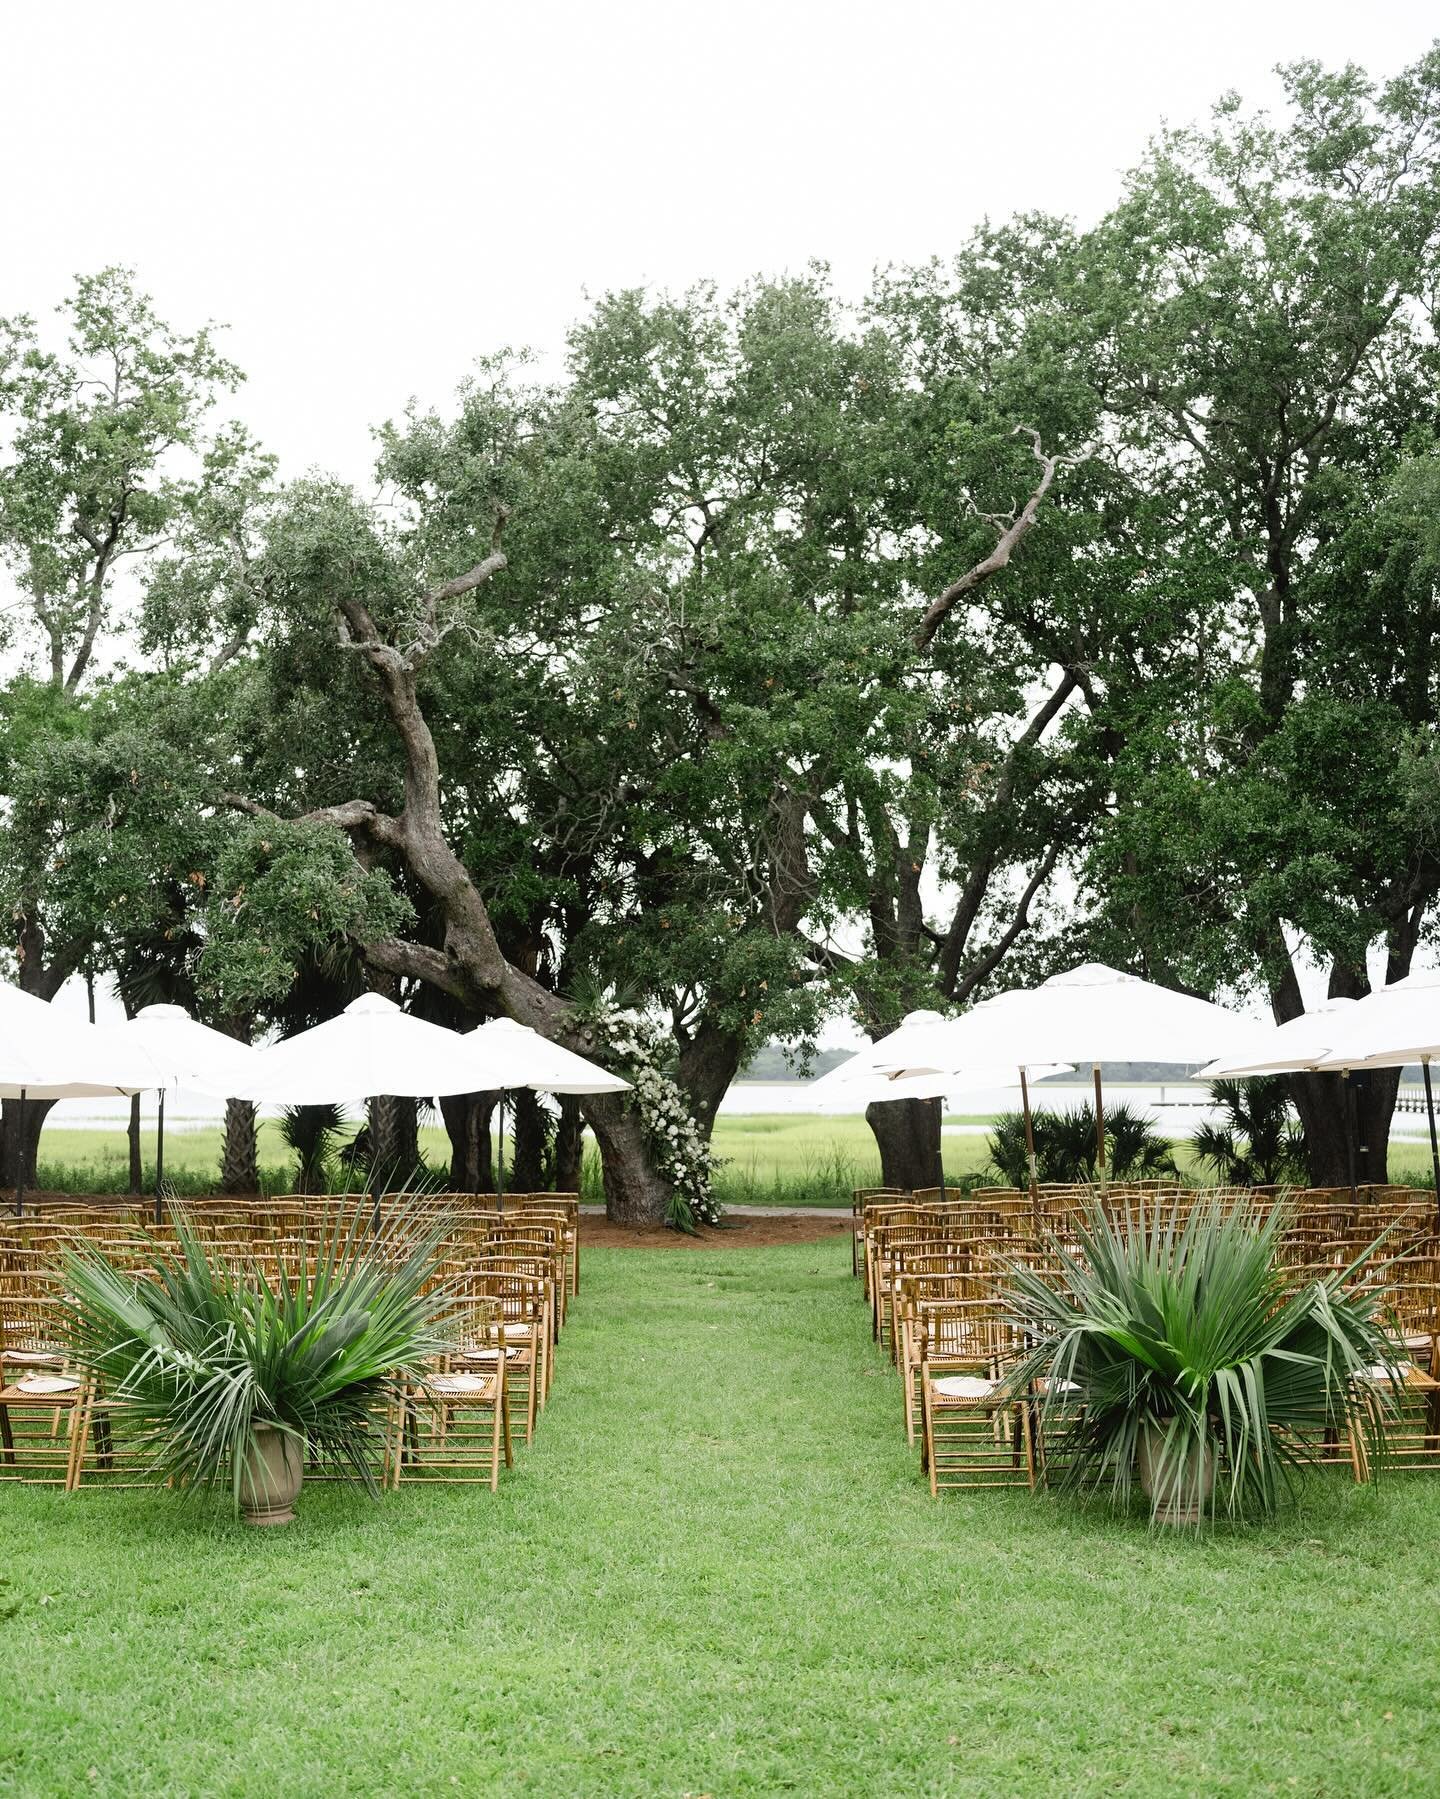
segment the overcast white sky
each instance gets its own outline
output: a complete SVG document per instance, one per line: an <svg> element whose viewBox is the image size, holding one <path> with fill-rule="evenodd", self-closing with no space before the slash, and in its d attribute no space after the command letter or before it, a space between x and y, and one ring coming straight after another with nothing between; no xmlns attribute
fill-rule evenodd
<svg viewBox="0 0 1440 1799"><path fill-rule="evenodd" d="M1440 33L1440 13L1420 0L1217 0L1194 10L1150 0L1030 0L1030 4L736 0L704 8L657 0L532 0L524 5L249 0L248 4L10 0L0 36L0 313L49 311L79 272L126 262L176 325L226 322L229 352L250 374L234 406L293 474L316 465L364 482L371 466L370 428L414 397L443 405L475 356L508 345L530 345L552 359L587 296L632 283L678 288L705 276L727 283L828 259L844 292L861 295L874 265L950 254L981 218L1040 208L1089 221L1103 211L1158 123L1196 121L1230 87L1263 104L1279 97L1273 65L1305 56L1392 74Z"/></svg>
<svg viewBox="0 0 1440 1799"><path fill-rule="evenodd" d="M231 353L250 374L236 406L293 474L314 464L364 480L370 468L369 428L415 396L442 404L476 355L510 343L553 353L588 293L639 283L678 287L705 276L728 282L828 258L847 292L860 293L874 264L950 253L981 217L1040 207L1088 220L1103 210L1159 120L1197 120L1224 89L1274 98L1273 64L1305 55L1391 74L1440 33L1440 12L1419 0L1213 0L1205 7L1095 0L1009 4L742 0L701 8L664 0L533 0L523 5L248 0L248 4L10 0L0 32L1 312L50 309L77 271L128 262L174 322L226 321Z"/></svg>

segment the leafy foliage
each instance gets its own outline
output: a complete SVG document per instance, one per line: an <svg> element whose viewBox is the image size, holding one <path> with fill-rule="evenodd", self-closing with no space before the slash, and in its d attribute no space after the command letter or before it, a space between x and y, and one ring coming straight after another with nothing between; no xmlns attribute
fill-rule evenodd
<svg viewBox="0 0 1440 1799"><path fill-rule="evenodd" d="M283 1142L297 1157L294 1192L303 1195L330 1192L338 1140L344 1124L343 1107L334 1103L313 1103L283 1108L278 1123L278 1130Z"/></svg>
<svg viewBox="0 0 1440 1799"><path fill-rule="evenodd" d="M1157 1512L1173 1502L1209 1504L1196 1473L1209 1455L1219 1458L1214 1508L1233 1518L1247 1512L1273 1517L1292 1470L1315 1458L1327 1434L1357 1428L1375 1465L1382 1459L1384 1398L1373 1376L1377 1367L1397 1377L1405 1357L1377 1320L1374 1295L1344 1285L1367 1258L1320 1281L1306 1282L1282 1267L1276 1252L1288 1213L1212 1202L1198 1204L1184 1221L1161 1209L1114 1221L1097 1205L1071 1245L1051 1244L1060 1272L1054 1277L1014 1264L1008 1270L1011 1308L1034 1346L1008 1378L1012 1392L1024 1393L1043 1382L1042 1416L1057 1480L1072 1488L1108 1486L1117 1501L1129 1498L1142 1437L1149 1428L1161 1435L1151 1502Z"/></svg>

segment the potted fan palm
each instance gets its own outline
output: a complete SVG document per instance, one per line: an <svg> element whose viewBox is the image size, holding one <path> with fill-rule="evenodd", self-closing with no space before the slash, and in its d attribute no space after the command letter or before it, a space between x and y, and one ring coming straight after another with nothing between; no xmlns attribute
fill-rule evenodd
<svg viewBox="0 0 1440 1799"><path fill-rule="evenodd" d="M268 1279L255 1265L239 1265L206 1247L182 1210L175 1213L177 1244L156 1242L148 1270L118 1269L94 1246L79 1246L66 1256L68 1339L73 1360L94 1378L110 1421L133 1436L157 1476L187 1491L229 1485L235 1508L249 1525L291 1523L305 1465L320 1465L377 1493L374 1469L385 1415L401 1381L445 1347L432 1291L445 1234L444 1220L414 1206L374 1228L368 1207L324 1229L306 1249L298 1271Z"/></svg>
<svg viewBox="0 0 1440 1799"><path fill-rule="evenodd" d="M1376 1464L1381 1456L1387 1380L1397 1379L1404 1356L1377 1316L1375 1298L1352 1282L1372 1251L1320 1281L1294 1275L1276 1257L1287 1213L1210 1200L1182 1217L1162 1211L1114 1221L1096 1206L1070 1246L1052 1242L1055 1271L1044 1273L1017 1264L1009 1269L1009 1304L1029 1349L1009 1378L1015 1395L1037 1395L1048 1477L1063 1486L1108 1489L1123 1502L1137 1479L1158 1525L1198 1524L1214 1514L1273 1516L1292 1471L1355 1429Z"/></svg>

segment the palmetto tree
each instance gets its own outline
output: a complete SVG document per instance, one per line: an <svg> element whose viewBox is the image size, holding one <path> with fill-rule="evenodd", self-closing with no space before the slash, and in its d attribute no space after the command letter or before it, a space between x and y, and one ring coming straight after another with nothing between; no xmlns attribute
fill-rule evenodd
<svg viewBox="0 0 1440 1799"><path fill-rule="evenodd" d="M1071 1111L1040 1111L1032 1115L1038 1179L1049 1182L1090 1182L1096 1178L1095 1112L1088 1102ZM1135 1180L1176 1173L1168 1142L1157 1134L1149 1120L1123 1103L1106 1111L1107 1169L1112 1180ZM1023 1114L1005 1112L994 1119L990 1140L990 1155L995 1170L1007 1184L1021 1188L1029 1182Z"/></svg>
<svg viewBox="0 0 1440 1799"><path fill-rule="evenodd" d="M372 1228L365 1207L308 1242L298 1273L268 1281L254 1266L241 1268L211 1256L180 1207L174 1213L180 1249L157 1242L151 1266L141 1274L113 1266L93 1244L79 1246L65 1257L67 1332L72 1361L96 1379L110 1415L136 1437L155 1474L183 1488L229 1485L238 1508L249 1496L257 1431L276 1431L301 1445L308 1457L373 1491L383 1413L403 1381L446 1345L438 1314L445 1302L436 1280L449 1220L416 1203Z"/></svg>
<svg viewBox="0 0 1440 1799"><path fill-rule="evenodd" d="M338 1137L345 1121L342 1107L331 1102L287 1107L282 1112L277 1126L283 1142L296 1156L295 1192L304 1195L326 1192L329 1183Z"/></svg>
<svg viewBox="0 0 1440 1799"><path fill-rule="evenodd" d="M1307 1168L1303 1132L1291 1114L1285 1084L1276 1077L1261 1077L1242 1080L1217 1080L1210 1085L1211 1102L1225 1113L1224 1122L1201 1124L1190 1142L1196 1159L1212 1167L1224 1185L1255 1186L1306 1181Z"/></svg>

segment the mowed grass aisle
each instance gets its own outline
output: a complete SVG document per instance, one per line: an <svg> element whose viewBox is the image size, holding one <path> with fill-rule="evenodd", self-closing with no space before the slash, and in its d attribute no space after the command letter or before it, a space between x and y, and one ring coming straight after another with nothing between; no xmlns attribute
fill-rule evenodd
<svg viewBox="0 0 1440 1799"><path fill-rule="evenodd" d="M27 1793L315 1794L496 1792L563 1794L1428 1793L1439 1790L1440 1484L1396 1480L1377 1494L1324 1480L1278 1530L1172 1541L1105 1514L1015 1492L931 1500L903 1443L895 1378L871 1346L843 1238L777 1250L591 1250L544 1427L501 1491L410 1489L381 1503L310 1487L291 1531L252 1535L156 1492L66 1499L0 1488L0 1665L5 1671L0 1790Z"/></svg>

